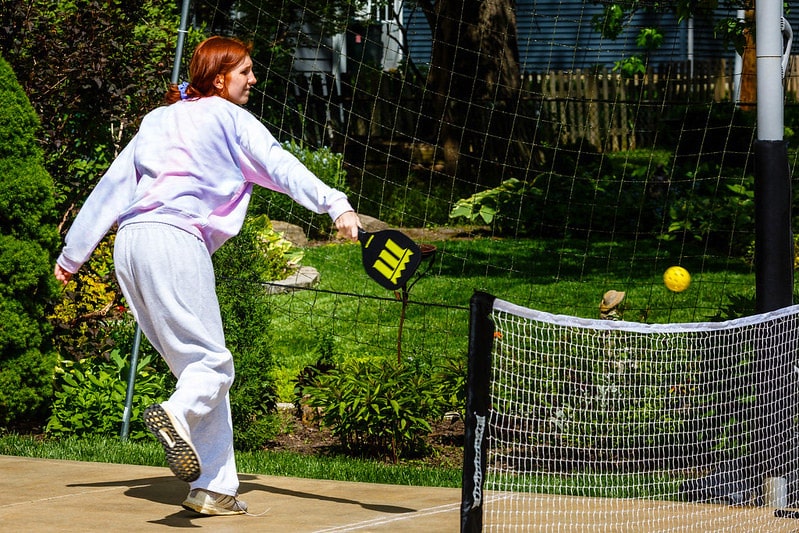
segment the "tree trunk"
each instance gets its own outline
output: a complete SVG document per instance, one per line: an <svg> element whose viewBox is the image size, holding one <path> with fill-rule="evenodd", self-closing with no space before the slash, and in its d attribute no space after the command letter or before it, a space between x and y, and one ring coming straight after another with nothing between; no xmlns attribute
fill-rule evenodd
<svg viewBox="0 0 799 533"><path fill-rule="evenodd" d="M437 0L435 4L421 2L433 32L432 55L427 87L432 94L433 110L441 125L438 135L439 157L444 158L446 174L475 181L477 166L486 159L502 159L511 141L510 136L498 139L491 131L501 127L506 130L510 122L504 114L515 112L520 86L520 77L514 0Z"/></svg>

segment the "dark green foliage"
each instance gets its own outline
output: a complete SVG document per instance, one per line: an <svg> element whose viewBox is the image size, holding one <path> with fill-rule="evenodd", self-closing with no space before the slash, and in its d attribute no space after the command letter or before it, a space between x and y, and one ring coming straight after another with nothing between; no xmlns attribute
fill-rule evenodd
<svg viewBox="0 0 799 533"><path fill-rule="evenodd" d="M285 277L286 262L283 248L272 246L269 236L275 233L266 217L249 217L245 223L240 234L223 246L213 257L218 281L217 290L225 329L227 345L235 357L236 378L230 392L234 430L234 441L237 449L248 450L260 448L277 430L277 421L274 412L277 400L274 379L269 375L274 363L269 348L269 329L272 312L264 283Z"/></svg>
<svg viewBox="0 0 799 533"><path fill-rule="evenodd" d="M445 359L433 370L432 378L432 382L440 403L440 408L446 412L458 412L464 420L465 418L467 366L467 358L465 354L462 356L452 356Z"/></svg>
<svg viewBox="0 0 799 533"><path fill-rule="evenodd" d="M42 119L41 137L46 167L56 184L56 197L59 213L67 212L67 221L71 218L114 155L133 135L142 116L162 101L172 67L179 20L179 4L157 0L106 1L76 0L54 2L50 0L33 0L24 2L0 2L0 48L18 75L19 81ZM186 45L189 50L199 41L198 31L190 28Z"/></svg>
<svg viewBox="0 0 799 533"><path fill-rule="evenodd" d="M429 421L442 415L443 408L429 375L413 365L398 364L394 359L370 359L366 360L347 360L337 368L318 376L314 384L305 389L310 406L322 409L322 420L332 431L347 451L358 454L387 457L396 462L401 457L405 457L425 451L425 438L431 430Z"/></svg>
<svg viewBox="0 0 799 533"><path fill-rule="evenodd" d="M525 233L529 231L529 220L533 217L535 212L533 206L542 200L542 194L541 189L528 185L514 178L510 178L497 187L476 193L469 197L456 202L449 216L454 219L464 218L470 223L490 226L497 232L502 234Z"/></svg>
<svg viewBox="0 0 799 533"><path fill-rule="evenodd" d="M756 114L744 111L731 102L711 105L698 105L676 106L662 119L658 129L659 145L674 149L676 165L690 171L699 164L711 162L718 164L727 174L736 169L742 169L749 172L753 171L752 147L756 137Z"/></svg>
<svg viewBox="0 0 799 533"><path fill-rule="evenodd" d="M126 354L122 354L117 350L111 350L108 359L101 357L92 357L77 361L64 360L57 369L56 376L57 388L51 416L46 427L47 434L57 437L96 435L101 436L118 436L122 427L126 395L130 369L130 361ZM168 395L169 373L155 367L160 357L152 352L140 356L138 362L128 438L134 441L150 437L141 416L147 406L164 401Z"/></svg>
<svg viewBox="0 0 799 533"><path fill-rule="evenodd" d="M294 404L299 414L302 413L303 398L305 393L305 387L314 385L319 376L327 373L333 370L335 366L333 358L335 345L333 333L330 329L317 331L318 345L317 351L319 355L317 361L312 365L307 366L298 374L294 388Z"/></svg>
<svg viewBox="0 0 799 533"><path fill-rule="evenodd" d="M44 414L52 392L51 378L55 359L50 340L51 330L45 318L48 304L53 296L52 261L58 238L54 223L53 182L43 166L42 155L35 138L39 125L38 119L8 63L0 57L0 325L0 425L39 418Z"/></svg>
<svg viewBox="0 0 799 533"><path fill-rule="evenodd" d="M541 173L526 182L512 178L495 187L456 201L450 214L451 219L489 226L499 235L543 237L569 235L606 234L624 238L644 233L664 241L694 240L715 249L729 250L742 257L754 238L754 177L736 162L745 165L743 153L730 155L725 161L692 162L688 167L677 165L689 161L683 157L672 158L670 151L642 151L606 155L601 158L584 158L572 162L570 174L566 174L569 164L561 157L558 172Z"/></svg>
<svg viewBox="0 0 799 533"><path fill-rule="evenodd" d="M713 249L727 249L742 257L754 240L755 221L754 216L754 176L748 175L741 177L723 176L716 165L708 164L700 164L696 172L688 173L682 189L676 190L669 205L667 233L664 237L668 240L672 240L687 236L699 242L708 243Z"/></svg>

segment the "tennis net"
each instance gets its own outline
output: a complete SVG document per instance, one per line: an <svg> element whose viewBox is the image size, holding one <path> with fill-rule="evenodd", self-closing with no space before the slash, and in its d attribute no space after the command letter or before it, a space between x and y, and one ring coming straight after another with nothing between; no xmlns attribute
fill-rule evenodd
<svg viewBox="0 0 799 533"><path fill-rule="evenodd" d="M769 510L752 516L774 521L773 508L794 505L796 486L795 430L797 325L799 306L725 322L678 324L645 324L607 320L593 320L539 312L478 292L471 298L469 362L466 411L466 430L461 531L564 531L563 523L618 530L662 530L709 531L723 529L724 519L713 519L719 507L735 506ZM767 522L747 524L746 531L769 527Z"/></svg>

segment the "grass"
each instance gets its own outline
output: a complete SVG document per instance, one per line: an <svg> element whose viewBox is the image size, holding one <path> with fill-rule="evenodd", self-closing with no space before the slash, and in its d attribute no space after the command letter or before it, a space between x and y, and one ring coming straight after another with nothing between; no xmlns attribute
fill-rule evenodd
<svg viewBox="0 0 799 533"><path fill-rule="evenodd" d="M754 274L750 265L742 260L718 256L698 247L667 245L655 239L629 242L582 239L517 239L479 238L433 242L438 252L431 271L412 288L402 335L402 358L433 365L450 356L467 353L468 303L475 290L482 290L514 303L552 313L598 319L598 306L605 291L613 289L626 292L625 320L653 323L710 321L738 305L733 313L752 314L754 299ZM293 401L291 381L303 367L317 361L324 335L332 335L335 357L397 357L398 328L402 304L396 297L367 278L360 266L360 251L357 245L339 244L307 248L303 263L314 267L322 274L318 291L302 291L274 297L275 312L271 327L274 332L272 349L279 368L275 370L281 401ZM671 293L661 281L666 267L679 263L692 273L692 284L684 293Z"/></svg>
<svg viewBox="0 0 799 533"><path fill-rule="evenodd" d="M254 452L237 452L236 457L238 472L245 474L287 476L304 478L418 486L447 487L460 487L462 473L460 468L433 468L420 464L394 464L336 456L308 456L295 453L262 451ZM0 455L20 456L36 458L163 467L167 466L161 446L156 441L136 442L124 442L117 438L104 437L70 438L55 440L11 434L0 436Z"/></svg>
<svg viewBox="0 0 799 533"><path fill-rule="evenodd" d="M236 456L238 471L242 474L270 475L325 480L350 481L384 484L455 488L461 487L461 468L433 468L418 464L389 464L375 461L359 460L343 457L309 456L286 452L239 452ZM20 456L36 458L163 467L167 467L161 446L155 442L133 443L107 437L69 438L56 441L12 434L0 437L0 455ZM598 497L667 499L678 493L680 479L663 472L640 474L595 474L521 475L517 485L520 489L540 493Z"/></svg>

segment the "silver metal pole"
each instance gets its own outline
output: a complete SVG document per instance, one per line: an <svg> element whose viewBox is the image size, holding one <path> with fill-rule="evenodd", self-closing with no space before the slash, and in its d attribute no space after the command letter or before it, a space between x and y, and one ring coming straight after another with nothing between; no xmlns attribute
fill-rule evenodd
<svg viewBox="0 0 799 533"><path fill-rule="evenodd" d="M129 434L129 429L131 416L132 400L134 392L138 363L138 356L141 339L141 331L137 323L135 330L133 346L131 355L128 381L126 393L126 399L123 414L123 422L120 436L122 441L127 441Z"/></svg>
<svg viewBox="0 0 799 533"><path fill-rule="evenodd" d="M133 346L131 356L129 377L127 387L122 427L120 435L122 441L127 441L129 434L129 428L138 362L138 357L141 339L141 331L138 323L135 329ZM187 31L187 22L190 3L190 0L183 0L176 50L174 57L171 83L177 83L180 75L180 65L182 57L185 38Z"/></svg>
<svg viewBox="0 0 799 533"><path fill-rule="evenodd" d="M183 0L182 5L181 17L176 48L176 52L174 58L171 82L176 84L178 82L180 73L180 65L182 57L185 38L187 31L187 23L190 1L191 0Z"/></svg>
<svg viewBox="0 0 799 533"><path fill-rule="evenodd" d="M782 66L783 47L782 24L782 0L757 0L755 9L756 19L756 53L757 83L757 139L765 141L783 141L784 117L784 106Z"/></svg>

